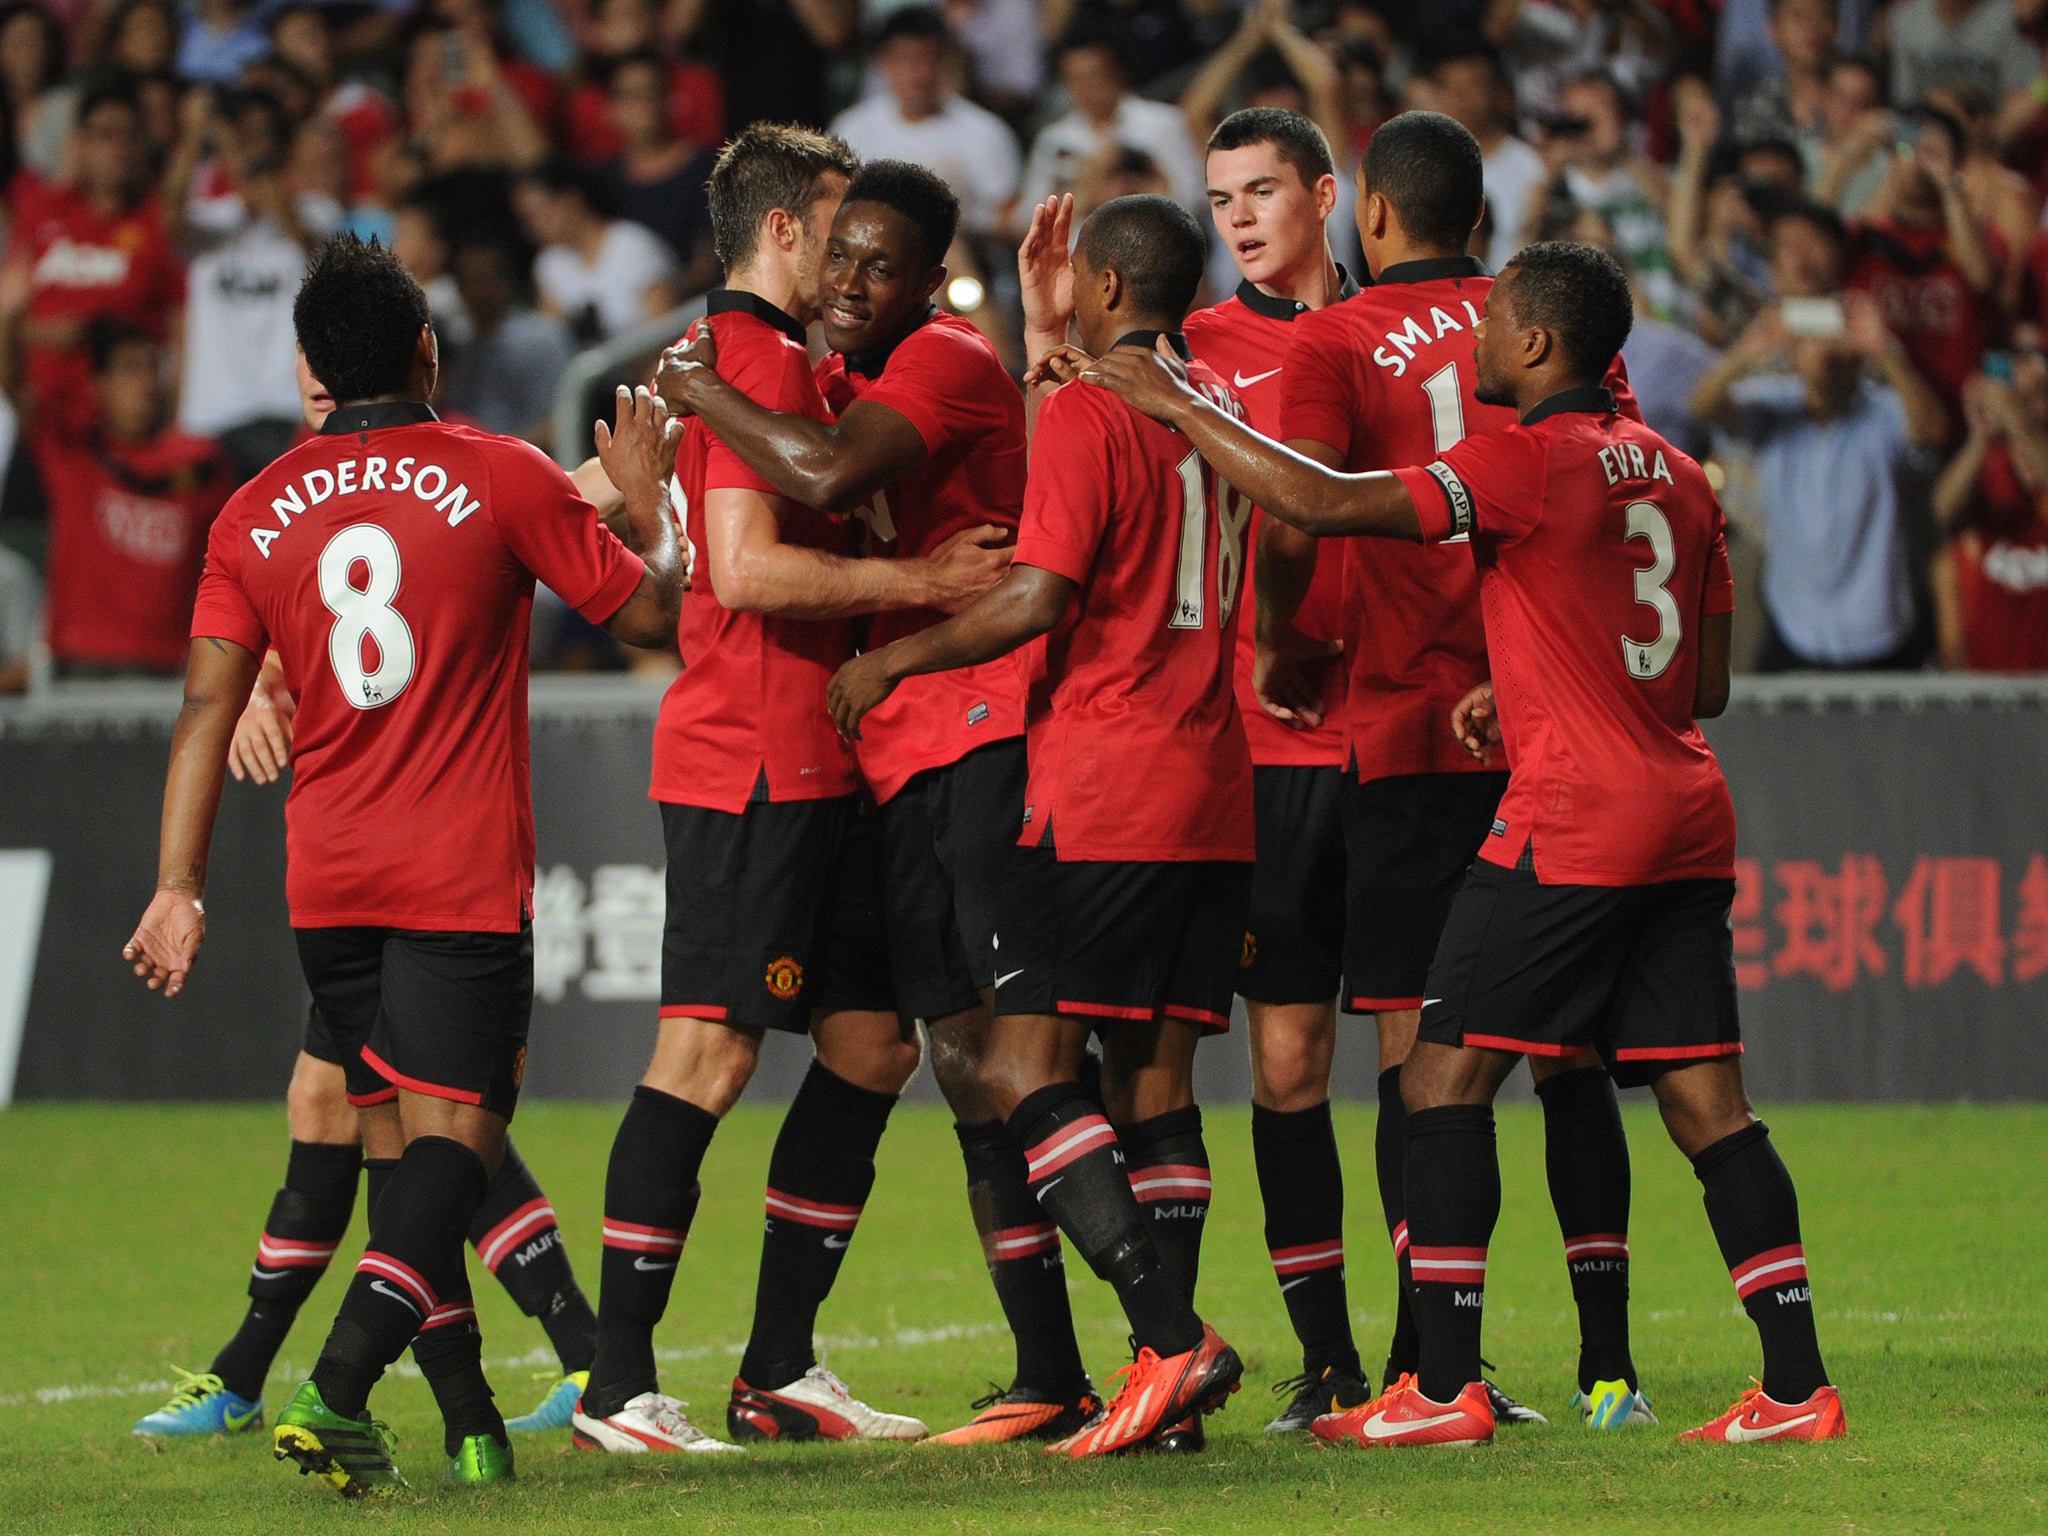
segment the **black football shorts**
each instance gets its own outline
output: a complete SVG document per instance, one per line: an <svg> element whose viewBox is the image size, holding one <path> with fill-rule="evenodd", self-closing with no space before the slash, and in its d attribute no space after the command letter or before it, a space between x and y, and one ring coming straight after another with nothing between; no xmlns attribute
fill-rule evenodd
<svg viewBox="0 0 2048 1536"><path fill-rule="evenodd" d="M1384 777L1362 782L1347 773L1342 807L1348 874L1345 956L1348 1013L1364 1014L1417 1008L1453 901L1492 826L1509 778L1505 772L1459 772Z"/></svg>
<svg viewBox="0 0 2048 1536"><path fill-rule="evenodd" d="M1639 886L1603 887L1540 884L1532 869L1508 869L1479 860L1455 902L1427 982L1419 1039L1555 1058L1597 1048L1618 1085L1641 1086L1672 1067L1741 1053L1729 912L1735 888L1731 880L1697 879Z"/></svg>
<svg viewBox="0 0 2048 1536"><path fill-rule="evenodd" d="M301 1049L306 1055L341 1068L344 1072L346 1097L351 1105L360 1108L390 1101L396 1097L398 1088L363 1062L359 1046L339 1040L316 1003L309 1003Z"/></svg>
<svg viewBox="0 0 2048 1536"><path fill-rule="evenodd" d="M878 810L882 876L882 908L896 1003L905 1016L932 1022L975 1007L996 974L993 946L997 898L1009 868L1021 826L1027 770L1024 742L1018 737L984 746L951 764L919 772Z"/></svg>
<svg viewBox="0 0 2048 1536"><path fill-rule="evenodd" d="M1345 944L1346 856L1342 817L1346 774L1334 766L1267 766L1254 768L1257 861L1253 872L1247 928L1234 989L1246 999L1271 1004L1328 1003L1339 994Z"/></svg>
<svg viewBox="0 0 2048 1536"><path fill-rule="evenodd" d="M337 1052L348 1076L350 1101L360 1106L383 1101L401 1088L489 1110L510 1120L523 1076L533 996L533 944L529 925L516 933L436 932L367 927L294 929L302 965L324 1033L323 1047ZM389 1093L360 1092L373 1079Z"/></svg>
<svg viewBox="0 0 2048 1536"><path fill-rule="evenodd" d="M894 1012L880 912L876 818L855 795L805 801L751 803L740 813L667 803L660 805L668 854L660 1016L715 1020L745 1027L807 1033L814 1013L854 1009Z"/></svg>

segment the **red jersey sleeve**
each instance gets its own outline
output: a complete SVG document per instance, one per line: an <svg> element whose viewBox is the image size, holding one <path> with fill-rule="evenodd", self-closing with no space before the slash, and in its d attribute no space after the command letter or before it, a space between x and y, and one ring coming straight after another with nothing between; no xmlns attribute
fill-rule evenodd
<svg viewBox="0 0 2048 1536"><path fill-rule="evenodd" d="M1089 395L1112 399L1087 385L1069 384L1056 391L1042 407L1033 445L1032 461L1013 562L1035 566L1082 583L1090 572L1109 518L1109 500L1115 480L1108 440L1110 423Z"/></svg>
<svg viewBox="0 0 2048 1536"><path fill-rule="evenodd" d="M196 596L191 637L226 639L261 657L269 645L266 627L236 576L229 527L231 519L224 516L216 520L209 535L204 567Z"/></svg>
<svg viewBox="0 0 2048 1536"><path fill-rule="evenodd" d="M817 411L806 407L817 396L807 353L792 345L750 346L721 353L721 367L731 366L725 379L752 400L768 410L815 417ZM712 432L708 442L703 485L705 490L742 489L780 497L780 493Z"/></svg>
<svg viewBox="0 0 2048 1536"><path fill-rule="evenodd" d="M1546 453L1541 438L1516 426L1465 438L1430 464L1393 471L1413 497L1426 544L1482 533L1498 541L1511 541L1529 532L1541 518L1541 498L1529 492L1544 483Z"/></svg>
<svg viewBox="0 0 2048 1536"><path fill-rule="evenodd" d="M1352 446L1357 392L1349 376L1339 327L1319 319L1325 311L1304 316L1294 323L1298 334L1285 351L1280 436L1283 441L1305 440L1323 443L1347 457Z"/></svg>
<svg viewBox="0 0 2048 1536"><path fill-rule="evenodd" d="M636 589L645 565L604 524L559 466L533 446L506 441L492 477L492 514L502 540L517 560L588 621L600 625L615 614Z"/></svg>
<svg viewBox="0 0 2048 1536"><path fill-rule="evenodd" d="M929 453L936 456L951 442L972 442L1004 427L1009 420L1004 401L992 395L986 384L985 357L975 357L975 342L947 329L926 325L901 342L886 371L859 396L862 401L883 404L904 417L917 429Z"/></svg>

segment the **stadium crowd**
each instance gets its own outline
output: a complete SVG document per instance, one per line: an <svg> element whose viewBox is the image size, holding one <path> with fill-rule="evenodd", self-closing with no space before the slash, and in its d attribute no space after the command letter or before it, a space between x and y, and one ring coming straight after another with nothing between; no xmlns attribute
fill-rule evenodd
<svg viewBox="0 0 2048 1536"><path fill-rule="evenodd" d="M13 0L0 7L0 162L7 250L0 272L0 692L32 678L179 672L206 528L225 497L298 434L290 307L311 244L340 229L383 238L429 291L444 349L443 413L549 446L555 385L576 352L659 316L716 280L704 183L720 141L759 118L828 125L862 156L911 159L939 171L965 207L945 298L1023 366L1014 248L1026 213L1050 192L1074 191L1080 213L1132 191L1163 191L1207 219L1199 144L1230 109L1289 105L1320 123L1348 173L1379 122L1404 107L1437 108L1469 127L1485 150L1488 264L1539 238L1601 244L1630 270L1639 315L1625 355L1649 422L1706 462L1734 523L1738 578L1762 590L1736 654L1755 668L2048 669L2048 227L2048 2L2014 0L1229 0L659 0ZM560 609L535 631L543 665L622 665L609 640ZM1330 220L1339 260L1361 272L1348 195ZM1208 297L1226 297L1237 277L1218 240Z"/></svg>

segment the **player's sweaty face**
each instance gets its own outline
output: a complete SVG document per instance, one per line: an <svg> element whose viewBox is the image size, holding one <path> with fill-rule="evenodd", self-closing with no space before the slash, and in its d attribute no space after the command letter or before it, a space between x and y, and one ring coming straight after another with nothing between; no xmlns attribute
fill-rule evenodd
<svg viewBox="0 0 2048 1536"><path fill-rule="evenodd" d="M1217 231L1244 276L1255 283L1269 282L1295 272L1304 260L1319 253L1322 232L1315 194L1296 167L1282 160L1274 144L1266 143L1210 152L1207 162L1208 197Z"/></svg>
<svg viewBox="0 0 2048 1536"><path fill-rule="evenodd" d="M847 179L833 171L820 178L813 188L813 198L806 216L803 241L798 253L796 280L796 298L806 312L797 318L808 319L816 315L819 297L819 276L825 248L846 189Z"/></svg>
<svg viewBox="0 0 2048 1536"><path fill-rule="evenodd" d="M1487 296L1483 318L1475 331L1474 380L1474 398L1485 404L1512 406L1517 402L1509 385L1512 362L1510 353L1517 335L1511 309L1510 278L1503 278L1493 284Z"/></svg>
<svg viewBox="0 0 2048 1536"><path fill-rule="evenodd" d="M895 340L921 310L927 296L929 272L918 258L917 232L901 214L874 202L843 204L826 243L820 275L821 316L828 343L842 354L866 351Z"/></svg>

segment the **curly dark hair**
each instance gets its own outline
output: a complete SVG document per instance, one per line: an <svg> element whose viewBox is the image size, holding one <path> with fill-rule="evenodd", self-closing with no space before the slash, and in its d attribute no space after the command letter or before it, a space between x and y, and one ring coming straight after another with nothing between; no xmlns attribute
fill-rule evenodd
<svg viewBox="0 0 2048 1536"><path fill-rule="evenodd" d="M1629 336L1633 322L1633 300L1628 277L1615 258L1591 245L1553 240L1524 247L1502 270L1502 282L1512 282L1509 299L1517 326L1548 328L1555 336L1574 372L1591 381L1603 377Z"/></svg>
<svg viewBox="0 0 2048 1536"><path fill-rule="evenodd" d="M394 254L373 238L367 242L353 234L341 234L319 249L295 298L293 317L297 340L315 377L324 383L338 405L406 392L421 331L430 323L426 294Z"/></svg>
<svg viewBox="0 0 2048 1536"><path fill-rule="evenodd" d="M943 263L957 231L960 213L959 198L939 176L922 166L899 160L881 159L864 164L847 187L844 203L869 202L884 206L906 218L919 232L919 260L926 269Z"/></svg>

